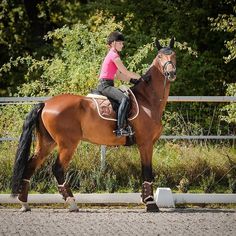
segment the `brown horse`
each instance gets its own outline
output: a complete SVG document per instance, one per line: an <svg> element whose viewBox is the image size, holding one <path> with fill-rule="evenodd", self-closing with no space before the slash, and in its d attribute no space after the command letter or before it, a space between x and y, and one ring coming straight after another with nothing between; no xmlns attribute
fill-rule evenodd
<svg viewBox="0 0 236 236"><path fill-rule="evenodd" d="M126 141L126 137L116 137L113 132L116 126L115 121L109 121L101 118L98 114L92 98L68 94L56 96L43 103L37 104L27 116L25 120L16 155L12 181L12 195L17 196L22 205L21 211L26 211L30 210L29 206L27 202L30 179L37 168L39 168L51 151L57 146L58 148L58 157L52 169L58 183L59 191L70 207L69 211L76 211L77 207L69 186L64 177L66 169L78 145L81 140L90 142L95 144L112 146L125 145ZM139 105L139 115L129 123L135 131L135 140L140 153L141 160L143 184L142 185L142 200L146 205L147 211L159 211L154 199L152 184L153 179L152 168L152 160L153 146L156 140L160 137L162 130L161 118L166 105L170 87L170 81L176 80L176 57L175 53L172 49L174 45L174 40L172 38L168 47L162 47L157 40L156 42L158 53L149 69L145 75L132 89ZM36 128L36 148L33 156L29 159L32 137L32 133Z"/></svg>

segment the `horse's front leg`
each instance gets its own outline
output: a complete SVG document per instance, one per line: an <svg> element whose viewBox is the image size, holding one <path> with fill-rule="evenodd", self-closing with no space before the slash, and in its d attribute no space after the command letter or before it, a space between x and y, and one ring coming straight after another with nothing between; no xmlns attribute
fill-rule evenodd
<svg viewBox="0 0 236 236"><path fill-rule="evenodd" d="M146 204L146 208L147 212L157 212L160 210L159 209L154 200L153 187L153 183L152 164L153 144L151 143L147 144L146 144L139 147L140 155L141 155L142 175L143 182L142 187L142 195L141 195L143 204Z"/></svg>

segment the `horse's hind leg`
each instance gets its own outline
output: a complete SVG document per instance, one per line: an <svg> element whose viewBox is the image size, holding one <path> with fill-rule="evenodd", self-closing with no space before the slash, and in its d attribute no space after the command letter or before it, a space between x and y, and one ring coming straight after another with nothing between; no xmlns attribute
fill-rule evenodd
<svg viewBox="0 0 236 236"><path fill-rule="evenodd" d="M74 197L72 192L70 188L68 183L66 183L65 176L65 170L66 170L73 155L77 145L66 145L71 147L70 148L66 148L64 144L62 148L60 145L59 150L59 154L57 159L54 165L53 166L53 173L58 183L58 189L63 198L69 205L69 211L78 211L77 205L76 205Z"/></svg>
<svg viewBox="0 0 236 236"><path fill-rule="evenodd" d="M43 135L39 133L37 135L37 140L36 147L34 155L30 158L27 164L24 172L20 190L18 197L18 198L22 205L21 211L30 211L30 208L28 202L27 203L28 197L28 193L30 185L30 179L34 173L36 169L38 169L42 164L45 160L46 158L55 146L55 142L49 137Z"/></svg>

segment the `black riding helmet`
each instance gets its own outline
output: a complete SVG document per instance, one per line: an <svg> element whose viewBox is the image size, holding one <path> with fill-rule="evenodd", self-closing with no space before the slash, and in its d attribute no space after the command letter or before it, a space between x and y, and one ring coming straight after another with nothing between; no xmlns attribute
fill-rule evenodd
<svg viewBox="0 0 236 236"><path fill-rule="evenodd" d="M118 31L115 31L111 33L110 34L107 39L107 43L109 46L112 42L117 41L124 41L125 39L122 33Z"/></svg>

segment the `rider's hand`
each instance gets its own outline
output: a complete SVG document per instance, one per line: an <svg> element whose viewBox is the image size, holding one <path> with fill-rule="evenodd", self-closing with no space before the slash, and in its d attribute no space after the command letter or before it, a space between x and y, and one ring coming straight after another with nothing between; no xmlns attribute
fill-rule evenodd
<svg viewBox="0 0 236 236"><path fill-rule="evenodd" d="M142 80L148 83L151 79L151 75L149 73L148 75L146 74L144 75L142 75L141 78Z"/></svg>
<svg viewBox="0 0 236 236"><path fill-rule="evenodd" d="M129 82L130 82L130 83L135 85L139 83L141 81L139 79L135 79L131 78Z"/></svg>

